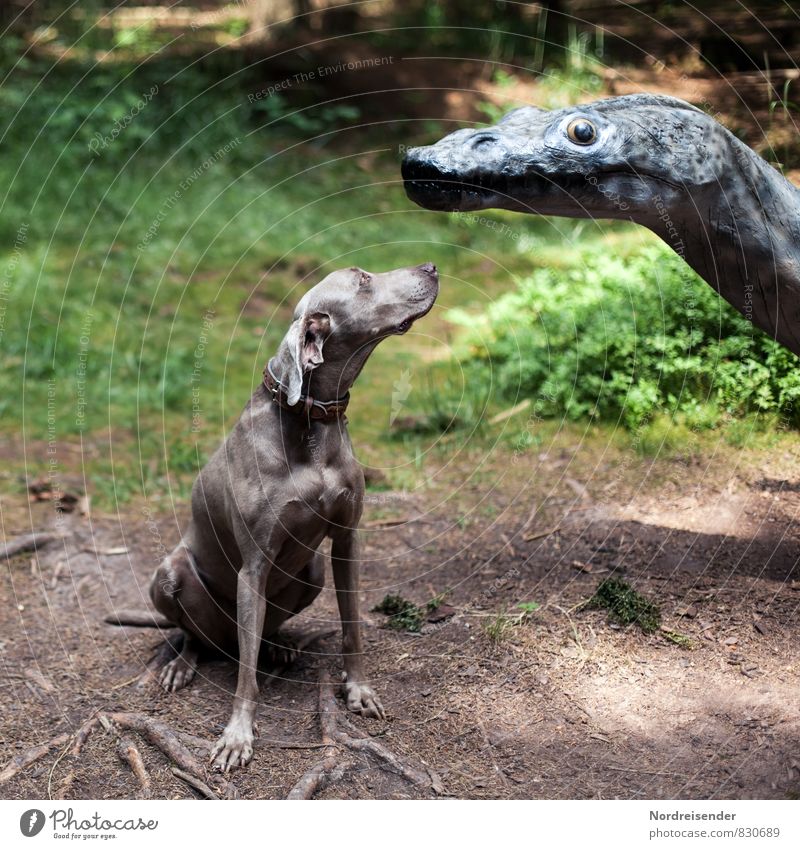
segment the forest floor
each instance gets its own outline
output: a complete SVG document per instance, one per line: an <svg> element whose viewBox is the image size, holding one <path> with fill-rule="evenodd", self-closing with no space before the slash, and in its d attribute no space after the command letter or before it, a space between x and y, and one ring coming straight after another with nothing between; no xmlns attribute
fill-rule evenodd
<svg viewBox="0 0 800 849"><path fill-rule="evenodd" d="M399 757L436 772L438 795L473 798L797 798L800 794L800 665L798 657L800 454L796 439L784 437L767 449L707 445L703 452L649 459L615 446L603 430L553 429L547 444L512 455L499 441L442 450L424 493L369 491L364 518L363 604L368 670L388 712L386 722L350 716L352 723ZM152 516L131 508L121 515L61 516L64 540L9 560L0 581L3 747L7 759L62 733L71 735L96 712L133 711L161 720L176 730L213 742L227 721L237 673L228 658L206 658L191 686L173 695L137 680L162 638L154 629L118 628L103 622L106 613L147 606L147 583L162 549L177 542L187 510ZM243 798L283 798L319 756L318 677L325 669L337 680L341 665L338 636L330 634L277 675L262 673L255 758L231 780ZM10 798L48 798L75 768L70 794L80 798L135 798L139 784L117 757L113 732L94 731L76 762L62 758L71 737L7 781L1 793ZM675 643L663 630L648 636L635 626L619 627L600 610L579 610L602 578L620 576L661 607L664 628L688 638ZM354 767L319 795L338 798L413 797L435 794L393 773L371 755L360 753ZM370 610L388 593L398 593L420 605L444 592L444 601L418 634L386 629L386 617ZM4 528L19 532L54 525L53 505L12 495L1 499ZM173 775L163 753L139 740L154 797L192 797L195 792ZM331 580L323 593L288 629L296 635L338 626ZM540 607L528 616L517 605L532 602Z"/></svg>

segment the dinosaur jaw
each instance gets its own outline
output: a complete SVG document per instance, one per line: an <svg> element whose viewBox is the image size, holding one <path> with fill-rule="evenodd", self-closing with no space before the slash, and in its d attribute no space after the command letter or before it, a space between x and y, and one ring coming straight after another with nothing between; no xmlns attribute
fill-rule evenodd
<svg viewBox="0 0 800 849"><path fill-rule="evenodd" d="M445 171L435 165L413 157L413 150L405 158L402 164L402 174L406 193L410 200L423 208L438 211L471 211L501 206L503 199L501 187L485 182L474 176L468 179L457 174Z"/></svg>
<svg viewBox="0 0 800 849"><path fill-rule="evenodd" d="M585 181L579 178L556 182L534 172L517 175L500 172L473 170L467 175L445 170L422 157L415 156L416 151L412 150L403 161L402 172L406 194L417 205L433 211L468 212L495 208L541 215L585 216L588 212L579 199L586 194Z"/></svg>
<svg viewBox="0 0 800 849"><path fill-rule="evenodd" d="M548 174L546 164L540 167L530 164L521 174L509 164L495 169L467 166L462 170L437 157L430 147L410 149L402 164L405 191L410 200L425 209L450 212L470 212L489 209L502 209L536 215L588 218L634 220L646 226L657 227L658 212L682 197L681 187L656 176L629 168L580 172L574 169Z"/></svg>

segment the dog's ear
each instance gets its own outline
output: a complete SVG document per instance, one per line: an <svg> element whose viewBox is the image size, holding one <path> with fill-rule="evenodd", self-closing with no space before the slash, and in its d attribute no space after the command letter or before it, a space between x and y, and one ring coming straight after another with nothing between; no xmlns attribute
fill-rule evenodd
<svg viewBox="0 0 800 849"><path fill-rule="evenodd" d="M310 314L306 314L294 322L289 333L289 344L293 365L288 376L288 393L287 402L292 405L297 403L301 394L303 377L307 373L316 368L324 362L322 353L323 345L330 332L330 316L324 313L316 312Z"/></svg>

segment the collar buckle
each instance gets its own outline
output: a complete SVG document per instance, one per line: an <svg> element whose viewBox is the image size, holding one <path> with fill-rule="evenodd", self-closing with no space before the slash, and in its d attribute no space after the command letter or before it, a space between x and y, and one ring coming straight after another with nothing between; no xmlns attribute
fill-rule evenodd
<svg viewBox="0 0 800 849"><path fill-rule="evenodd" d="M292 412L305 419L308 424L312 421L329 422L343 417L349 402L349 391L344 397L325 402L316 400L310 395L301 395L297 403L291 406L288 402L288 392L272 371L272 361L269 360L264 370L263 385L270 394L273 402L283 409Z"/></svg>

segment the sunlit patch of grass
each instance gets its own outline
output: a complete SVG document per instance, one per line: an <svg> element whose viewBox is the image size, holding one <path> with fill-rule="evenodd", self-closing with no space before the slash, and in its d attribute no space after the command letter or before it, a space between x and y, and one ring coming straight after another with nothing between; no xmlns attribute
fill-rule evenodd
<svg viewBox="0 0 800 849"><path fill-rule="evenodd" d="M661 635L666 639L681 648L688 650L692 650L695 648L695 644L693 640L685 634L661 627L660 631Z"/></svg>
<svg viewBox="0 0 800 849"><path fill-rule="evenodd" d="M790 432L794 428L787 428L785 423L776 414L751 414L741 418L729 418L721 432L726 443L735 448L768 448L775 444L786 430Z"/></svg>
<svg viewBox="0 0 800 849"><path fill-rule="evenodd" d="M506 610L493 615L484 623L483 628L484 632L492 643L499 644L510 638L516 628L528 623L534 612L541 606L535 602L524 602L517 604L516 610Z"/></svg>
<svg viewBox="0 0 800 849"><path fill-rule="evenodd" d="M333 269L357 264L375 271L432 260L442 269L444 301L479 301L483 273L474 270L483 257L498 253L497 234L485 226L470 229L468 250L459 243L463 228L451 216L430 214L409 205L397 180L397 162L393 154L376 155L368 174L350 156L308 148L260 163L257 142L237 149L237 160L217 162L168 209L163 204L197 164L192 157L167 163L141 160L128 167L118 167L109 151L76 186L75 175L55 170L42 188L40 174L50 171L46 162L12 179L13 155L0 162L0 178L10 189L5 220L6 250L0 261L10 270L2 344L5 369L0 374L0 410L4 427L31 440L100 446L111 432L112 458L107 449L59 453L60 469L85 473L97 507L106 508L146 493L183 498L196 471L196 446L204 456L222 439L259 380L263 365L286 331L291 310L304 291ZM378 457L398 453L389 444L389 411L398 367L418 367L418 351L411 335L380 345L354 391L350 415L354 443ZM421 373L415 389L441 427L450 413L448 395L423 386ZM415 482L423 467L426 435L413 435L402 453L419 456L404 477ZM532 232L552 232L550 225L530 217L518 225ZM449 277L474 280L472 288L450 287ZM26 224L21 250L12 249L21 221ZM27 209L41 188L49 202ZM146 235L162 209L166 210L149 242ZM503 286L502 273L493 275L487 286ZM474 410L468 405L458 417L471 418ZM385 485L402 483L402 472Z"/></svg>
<svg viewBox="0 0 800 849"><path fill-rule="evenodd" d="M680 454L684 455L691 453L695 435L692 430L670 416L662 414L655 416L635 432L632 437L632 442L638 453L645 457L670 457Z"/></svg>

